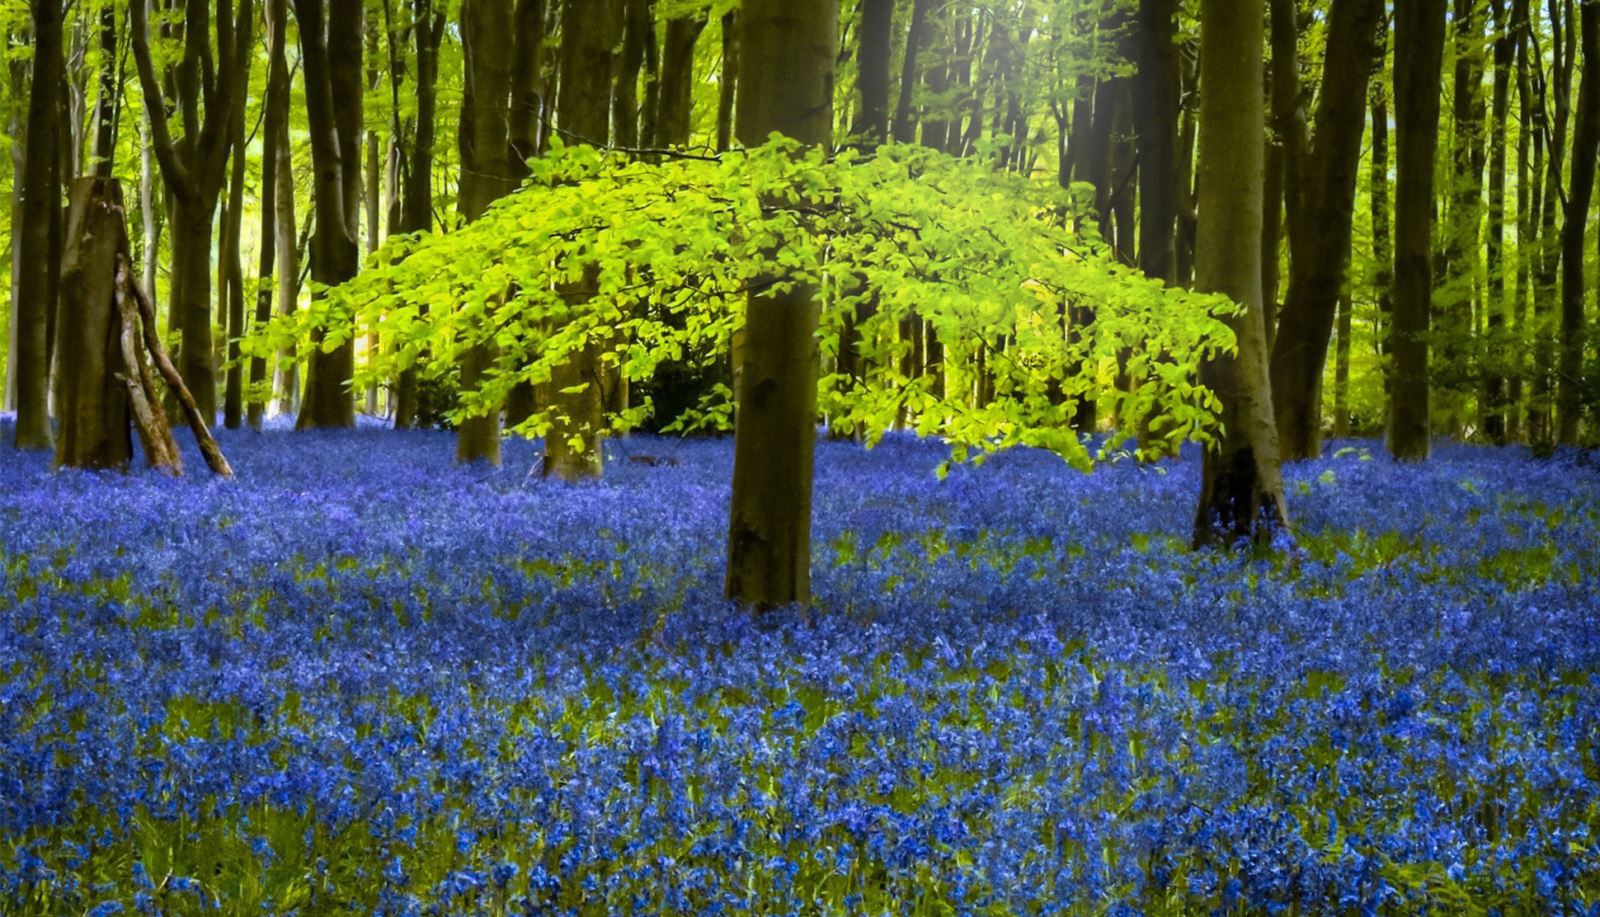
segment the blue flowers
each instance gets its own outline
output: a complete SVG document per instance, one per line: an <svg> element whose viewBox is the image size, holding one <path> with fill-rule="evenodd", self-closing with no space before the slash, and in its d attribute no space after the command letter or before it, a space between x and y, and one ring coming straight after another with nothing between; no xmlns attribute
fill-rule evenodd
<svg viewBox="0 0 1600 917"><path fill-rule="evenodd" d="M1288 471L1300 548L1276 559L1185 549L1198 463L1118 464L1081 476L1045 454L1011 452L937 482L938 447L894 437L873 453L831 443L818 450L816 614L753 621L719 599L729 444L635 438L612 447L674 457L678 464L617 463L604 483L569 488L523 477L532 449L511 442L504 473L454 468L447 436L366 431L226 436L238 481L50 473L43 459L0 451L9 497L0 507L0 913L183 913L472 913L1033 910L1449 911L1466 903L1503 912L1583 911L1600 897L1600 478L1574 460L1449 447L1427 466L1398 466L1351 451Z"/></svg>

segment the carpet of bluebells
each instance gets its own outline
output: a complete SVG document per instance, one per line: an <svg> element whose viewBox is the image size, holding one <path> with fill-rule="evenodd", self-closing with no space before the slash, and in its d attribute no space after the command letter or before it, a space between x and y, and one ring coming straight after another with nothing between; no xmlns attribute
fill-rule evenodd
<svg viewBox="0 0 1600 917"><path fill-rule="evenodd" d="M1288 472L1295 552L1187 551L1199 461L1117 462L1083 476L1046 454L1016 452L938 480L939 446L894 438L871 453L843 443L818 447L815 610L750 618L719 597L731 444L637 437L617 443L605 482L571 487L528 478L532 447L511 444L505 471L454 467L448 434L365 429L339 434L224 434L239 480L215 481L192 454L188 479L50 472L45 456L0 454L0 914L1020 913L1600 913L1600 470L1588 456L1444 446L1427 465L1395 466L1374 443L1350 442Z"/></svg>

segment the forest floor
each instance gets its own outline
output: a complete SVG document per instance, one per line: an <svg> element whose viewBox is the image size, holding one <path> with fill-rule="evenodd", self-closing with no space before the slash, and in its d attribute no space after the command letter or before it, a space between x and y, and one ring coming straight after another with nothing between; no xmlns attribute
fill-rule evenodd
<svg viewBox="0 0 1600 917"><path fill-rule="evenodd" d="M1017 452L936 480L939 446L894 438L874 451L822 444L816 484L815 613L750 619L720 599L731 443L637 438L617 442L605 481L570 487L528 477L533 447L510 443L505 471L454 467L449 434L363 431L222 435L237 481L213 480L192 451L189 478L50 473L47 456L0 454L0 913L222 913L865 912L1172 912L1299 905L1308 910L1595 912L1600 906L1600 470L1586 457L1447 446L1428 464L1397 467L1371 442L1349 442L1287 472L1299 546L1288 554L1188 551L1199 461L1120 462L1083 476L1047 454Z"/></svg>

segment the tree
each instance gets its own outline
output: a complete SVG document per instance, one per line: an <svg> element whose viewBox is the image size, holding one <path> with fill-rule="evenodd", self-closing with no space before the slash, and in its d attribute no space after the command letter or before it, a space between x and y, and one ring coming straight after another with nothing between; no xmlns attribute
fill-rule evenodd
<svg viewBox="0 0 1600 917"><path fill-rule="evenodd" d="M1488 185L1489 189L1486 260L1488 291L1484 306L1486 331L1480 371L1480 396L1486 437L1498 445L1506 442L1505 379L1489 349L1502 347L1505 322L1505 291L1504 234L1507 167L1507 124L1509 113L1511 73L1517 38L1516 25L1507 22L1505 0L1489 0L1493 30L1493 74Z"/></svg>
<svg viewBox="0 0 1600 917"><path fill-rule="evenodd" d="M1283 459L1311 458L1321 454L1321 391L1324 368L1340 295L1346 281L1369 78L1380 47L1376 41L1382 9L1381 0L1333 0L1329 16L1326 58L1314 133L1297 180L1285 190L1298 203L1290 209L1291 268L1289 284L1271 352L1272 387L1279 444Z"/></svg>
<svg viewBox="0 0 1600 917"><path fill-rule="evenodd" d="M275 295L281 296L293 287L294 279L285 275L293 273L293 223L292 178L289 174L289 133L290 77L286 56L287 30L287 0L264 0L264 21L267 34L268 76L263 106L260 200L261 220L259 279L255 316L257 325L265 325L272 316ZM251 359L250 384L257 394L249 400L246 420L251 429L260 429L268 398L262 390L268 382L267 358L262 355ZM280 229L279 211L285 202L289 208L287 224ZM275 276L280 266L280 249L284 249L281 262L283 271ZM285 188L279 188L286 181L291 183Z"/></svg>
<svg viewBox="0 0 1600 917"><path fill-rule="evenodd" d="M18 449L49 449L52 443L49 413L50 347L49 325L56 304L58 272L54 262L54 235L59 231L61 175L57 141L61 131L62 43L63 0L33 0L34 64L27 119L27 139L21 181L21 227L17 245L16 326L17 421L13 441Z"/></svg>
<svg viewBox="0 0 1600 917"><path fill-rule="evenodd" d="M316 227L311 242L311 279L325 290L357 276L360 264L361 160L364 92L362 31L364 20L362 0L294 0L298 21L306 90L306 108L313 164L312 199ZM353 427L355 422L354 401L349 385L354 369L354 336L328 346L314 335L308 363L305 391L297 424L299 429Z"/></svg>
<svg viewBox="0 0 1600 917"><path fill-rule="evenodd" d="M612 85L616 50L623 28L623 12L620 0L563 0L562 33L557 129L567 142L604 148L610 144ZM607 381L599 361L597 342L585 341L553 373L549 385L549 398L557 407L556 420L546 435L542 474L568 481L599 476L604 471L601 438L604 432L604 386ZM575 301L582 298L585 290L593 288L597 265L586 265L583 279L567 286Z"/></svg>
<svg viewBox="0 0 1600 917"><path fill-rule="evenodd" d="M434 149L437 135L436 116L437 110L438 56L448 17L434 7L432 0L414 0L411 31L415 40L415 112L410 142L400 144L401 210L398 232L407 234L425 232L432 228ZM416 369L408 367L399 374L396 384L394 422L397 429L410 428L418 418L418 381Z"/></svg>
<svg viewBox="0 0 1600 917"><path fill-rule="evenodd" d="M1430 450L1429 333L1433 275L1433 183L1440 103L1439 84L1445 33L1445 0L1418 0L1397 5L1393 13L1396 129L1394 318L1390 344L1393 355L1388 446L1395 459L1426 460Z"/></svg>
<svg viewBox="0 0 1600 917"><path fill-rule="evenodd" d="M181 334L177 365L204 418L214 418L216 410L216 370L213 357L210 271L214 216L226 180L235 107L245 105L254 19L252 0L241 0L235 16L230 0L216 0L215 17L216 44L215 59L209 42L213 15L208 0L184 0L183 55L166 82L156 72L150 45L146 0L130 2L131 43L150 126L149 140L170 197L172 256L169 325ZM168 126L169 108L178 114L184 133L175 140ZM170 100L163 85L172 89Z"/></svg>
<svg viewBox="0 0 1600 917"><path fill-rule="evenodd" d="M1197 547L1246 539L1263 544L1288 525L1272 410L1263 304L1259 241L1263 217L1263 93L1261 64L1251 50L1263 46L1262 0L1203 0L1201 19L1201 106L1199 148L1199 228L1196 257L1196 290L1225 294L1241 307L1229 322L1237 337L1237 353L1212 359L1202 366L1202 380L1220 399L1222 431L1204 450L1201 492L1193 535Z"/></svg>
<svg viewBox="0 0 1600 917"><path fill-rule="evenodd" d="M1582 413L1581 390L1585 339L1584 262L1583 248L1595 185L1596 156L1600 149L1600 0L1583 0L1580 10L1581 49L1584 65L1580 81L1571 155L1571 171L1562 238L1560 353L1557 392L1557 441L1565 445L1578 442L1579 423Z"/></svg>
<svg viewBox="0 0 1600 917"><path fill-rule="evenodd" d="M757 609L810 600L810 538L818 364L816 333L819 309L815 285L774 275L769 284L758 284L749 297L737 401L735 451L725 588L728 597ZM747 0L742 11L742 67L739 84L738 135L744 145L760 145L774 131L806 144L825 147L831 143L833 74L837 38L838 0Z"/></svg>

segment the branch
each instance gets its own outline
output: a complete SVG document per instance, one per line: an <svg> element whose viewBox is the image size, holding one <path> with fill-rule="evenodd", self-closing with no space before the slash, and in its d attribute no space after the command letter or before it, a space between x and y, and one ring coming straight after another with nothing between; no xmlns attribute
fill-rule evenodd
<svg viewBox="0 0 1600 917"><path fill-rule="evenodd" d="M129 5L130 17L130 38L147 114L151 127L150 141L155 155L168 182L179 197L193 196L194 188L191 176L176 153L167 123L165 100L152 62L148 39L147 0L131 0Z"/></svg>

